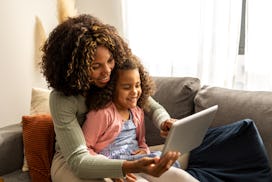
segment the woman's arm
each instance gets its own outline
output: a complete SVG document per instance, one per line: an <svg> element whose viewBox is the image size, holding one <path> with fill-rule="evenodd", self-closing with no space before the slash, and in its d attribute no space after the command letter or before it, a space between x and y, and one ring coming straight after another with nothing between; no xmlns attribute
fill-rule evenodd
<svg viewBox="0 0 272 182"><path fill-rule="evenodd" d="M170 119L170 115L168 113L164 108L163 106L162 106L151 97L148 98L149 110L145 110L145 112L150 119L154 122L155 126L159 129L161 129L161 124L165 121L169 119Z"/></svg>
<svg viewBox="0 0 272 182"><path fill-rule="evenodd" d="M101 156L94 156L90 155L87 149L85 141L79 122L77 118L81 118L82 114L82 122L86 113L85 101L86 100L79 96L77 97L74 96L68 97L56 91L52 91L50 95L50 111L53 119L57 145L56 150L62 154L74 173L79 177L86 179L99 178L110 177L114 178L123 176L123 170L122 166L124 161L122 160L112 160L100 155Z"/></svg>

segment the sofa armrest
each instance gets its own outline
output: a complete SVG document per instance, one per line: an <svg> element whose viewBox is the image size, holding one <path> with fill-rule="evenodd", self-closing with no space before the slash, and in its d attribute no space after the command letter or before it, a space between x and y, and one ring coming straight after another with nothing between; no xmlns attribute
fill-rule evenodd
<svg viewBox="0 0 272 182"><path fill-rule="evenodd" d="M22 132L22 128L21 124L14 124L12 125L0 128L0 175L3 175L12 172L21 168L23 164L23 147Z"/></svg>
<svg viewBox="0 0 272 182"><path fill-rule="evenodd" d="M265 147L266 147L271 164L272 164L272 115L272 92L264 91L248 91L229 89L217 87L203 86L196 96L194 101L195 103L195 110L198 111L202 110L210 106L217 104L219 108L212 126L217 126L226 124L243 119L249 118L255 121L255 123L263 140Z"/></svg>

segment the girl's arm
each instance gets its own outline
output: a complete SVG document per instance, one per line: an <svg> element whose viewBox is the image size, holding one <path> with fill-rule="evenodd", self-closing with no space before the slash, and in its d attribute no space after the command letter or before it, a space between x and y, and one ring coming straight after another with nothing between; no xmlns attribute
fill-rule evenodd
<svg viewBox="0 0 272 182"><path fill-rule="evenodd" d="M133 155L138 154L149 154L150 152L148 145L146 144L145 133L144 113L142 109L138 107L136 107L136 108L131 111L133 111L134 119L135 120L137 129L136 128L137 134L138 143L139 147L139 150L134 151Z"/></svg>
<svg viewBox="0 0 272 182"><path fill-rule="evenodd" d="M105 113L101 110L97 110L99 111L91 111L86 115L86 119L82 126L82 129L83 133L89 153L93 155L97 155L96 150L97 145L99 141L100 136L105 132L108 127L107 126L107 121L105 115Z"/></svg>

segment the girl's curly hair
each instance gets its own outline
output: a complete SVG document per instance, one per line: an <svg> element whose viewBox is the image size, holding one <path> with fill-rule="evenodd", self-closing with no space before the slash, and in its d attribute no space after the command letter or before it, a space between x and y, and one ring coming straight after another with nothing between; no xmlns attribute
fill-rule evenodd
<svg viewBox="0 0 272 182"><path fill-rule="evenodd" d="M149 74L136 56L131 56L130 58L123 61L122 64L117 65L113 73L112 71L111 77L112 77L110 82L107 86L103 88L99 88L95 86L93 86L94 88L89 90L89 92L87 96L86 103L87 107L91 110L97 110L103 108L109 103L113 100L113 99L116 83L118 80L118 74L117 74L119 70L129 70L138 69L139 71L140 76L142 93L139 99L138 100L137 105L141 108L145 109L149 109L148 107L148 103L147 101L149 96L153 95L153 94L155 90L155 85L152 79L149 75Z"/></svg>
<svg viewBox="0 0 272 182"><path fill-rule="evenodd" d="M127 44L119 35L116 29L112 26L101 22L95 17L85 14L83 14L76 17L70 18L60 24L51 32L42 49L43 53L41 64L41 71L45 77L49 87L62 92L67 96L80 94L85 95L91 87L92 83L90 76L90 64L94 59L97 47L100 46L106 46L112 54L115 61L115 65L117 65L132 55L131 51Z"/></svg>

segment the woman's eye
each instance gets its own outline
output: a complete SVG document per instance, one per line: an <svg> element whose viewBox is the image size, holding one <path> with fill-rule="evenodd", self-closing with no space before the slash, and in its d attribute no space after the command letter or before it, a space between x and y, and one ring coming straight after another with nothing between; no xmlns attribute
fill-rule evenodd
<svg viewBox="0 0 272 182"><path fill-rule="evenodd" d="M108 61L109 64L113 64L114 63L114 59L112 58L111 57Z"/></svg>
<svg viewBox="0 0 272 182"><path fill-rule="evenodd" d="M92 65L91 68L93 70L95 70L99 68L99 65Z"/></svg>

